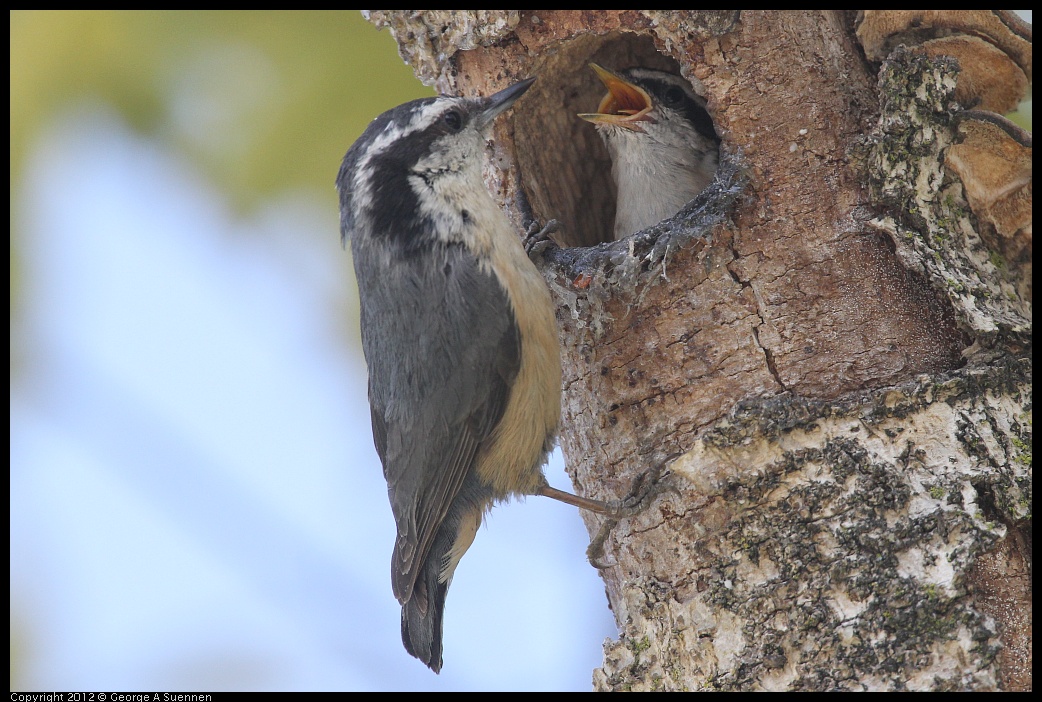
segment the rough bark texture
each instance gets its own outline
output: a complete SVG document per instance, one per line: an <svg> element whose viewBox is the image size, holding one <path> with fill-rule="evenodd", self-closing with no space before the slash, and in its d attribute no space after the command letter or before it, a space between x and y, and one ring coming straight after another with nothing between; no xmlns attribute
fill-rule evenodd
<svg viewBox="0 0 1042 702"><path fill-rule="evenodd" d="M487 94L529 74L540 78L496 134L488 166L489 186L519 225L556 218L562 225L544 266L559 307L565 369L563 448L578 493L607 500L628 494L635 477L666 461L668 472L650 509L616 524L585 514L621 636L605 644L604 666L593 673L595 689L1029 689L1031 682L1031 308L1030 137L958 101L974 100L981 77L959 84L959 63L926 41L967 28L945 26L941 15L804 12L482 12L472 13L371 13L375 23L389 25L420 78L451 94ZM703 93L724 143L718 182L672 219L621 242L607 243L615 207L607 154L591 127L574 117L595 107L602 91L587 62L617 69L639 64L678 70ZM985 13L975 34L1030 79L1030 38L994 39L1005 23ZM1001 151L996 166L975 159ZM867 36L880 58L866 59Z"/></svg>

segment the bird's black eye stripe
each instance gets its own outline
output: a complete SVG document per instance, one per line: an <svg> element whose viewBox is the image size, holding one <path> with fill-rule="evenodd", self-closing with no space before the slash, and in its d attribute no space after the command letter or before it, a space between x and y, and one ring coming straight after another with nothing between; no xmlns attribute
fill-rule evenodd
<svg viewBox="0 0 1042 702"><path fill-rule="evenodd" d="M459 110L454 109L445 113L442 118L443 122L448 129L453 132L457 132L461 130L463 126L463 117Z"/></svg>
<svg viewBox="0 0 1042 702"><path fill-rule="evenodd" d="M700 134L713 141L719 143L720 139L716 133L712 119L707 111L702 107L693 101L688 101L685 107L685 113L688 119L695 128Z"/></svg>
<svg viewBox="0 0 1042 702"><path fill-rule="evenodd" d="M680 87L672 86L666 90L664 98L667 105L674 107L679 106L686 96L684 92Z"/></svg>
<svg viewBox="0 0 1042 702"><path fill-rule="evenodd" d="M716 134L712 120L706 109L688 95L682 87L675 85L664 85L660 82L660 87L657 93L661 98L663 104L671 108L680 109L699 133L715 142L719 142L719 138Z"/></svg>

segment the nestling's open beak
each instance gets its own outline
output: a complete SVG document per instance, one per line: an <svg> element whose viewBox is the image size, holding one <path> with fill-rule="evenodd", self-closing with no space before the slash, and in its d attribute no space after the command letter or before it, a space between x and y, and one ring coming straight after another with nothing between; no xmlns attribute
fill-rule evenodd
<svg viewBox="0 0 1042 702"><path fill-rule="evenodd" d="M656 122L649 114L653 107L651 98L644 89L619 77L595 63L589 63L590 67L596 72L609 91L600 102L597 113L580 113L578 117L596 124L611 124L637 131L643 132L640 122Z"/></svg>

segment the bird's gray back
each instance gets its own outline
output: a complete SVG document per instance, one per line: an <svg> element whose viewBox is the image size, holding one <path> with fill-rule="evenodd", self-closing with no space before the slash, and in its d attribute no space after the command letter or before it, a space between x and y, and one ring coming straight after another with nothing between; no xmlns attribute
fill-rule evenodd
<svg viewBox="0 0 1042 702"><path fill-rule="evenodd" d="M479 447L502 416L520 361L520 341L507 296L493 276L479 267L475 258L461 245L439 246L434 259L394 253L402 258L392 267L377 258L390 253L379 245L352 245L359 282L364 350L368 366L375 441L383 463L390 499L400 536L395 551L394 594L406 598L441 523L457 498L469 503L488 499L490 494L475 481L461 494Z"/></svg>

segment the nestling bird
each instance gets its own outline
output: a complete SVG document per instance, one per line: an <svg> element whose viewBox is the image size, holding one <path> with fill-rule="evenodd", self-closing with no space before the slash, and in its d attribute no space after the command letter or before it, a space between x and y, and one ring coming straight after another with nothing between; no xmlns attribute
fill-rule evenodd
<svg viewBox="0 0 1042 702"><path fill-rule="evenodd" d="M392 589L402 606L402 637L406 650L437 672L442 668L442 619L445 597L454 572L492 503L514 496L541 494L597 511L608 511L607 505L550 488L541 468L554 443L560 417L561 361L554 309L547 286L504 215L485 188L481 172L487 132L495 117L510 107L534 81L529 78L486 98L437 97L408 102L377 117L347 152L336 181L340 195L342 240L350 240L360 297L362 342L369 373L369 392L374 440L383 468L398 533L392 556Z"/></svg>
<svg viewBox="0 0 1042 702"><path fill-rule="evenodd" d="M630 68L614 74L591 62L592 67L609 91L601 101L597 112L577 115L595 124L610 153L617 196L614 238L619 240L673 215L711 183L717 169L720 139L716 134L704 101L681 76L645 68Z"/></svg>

